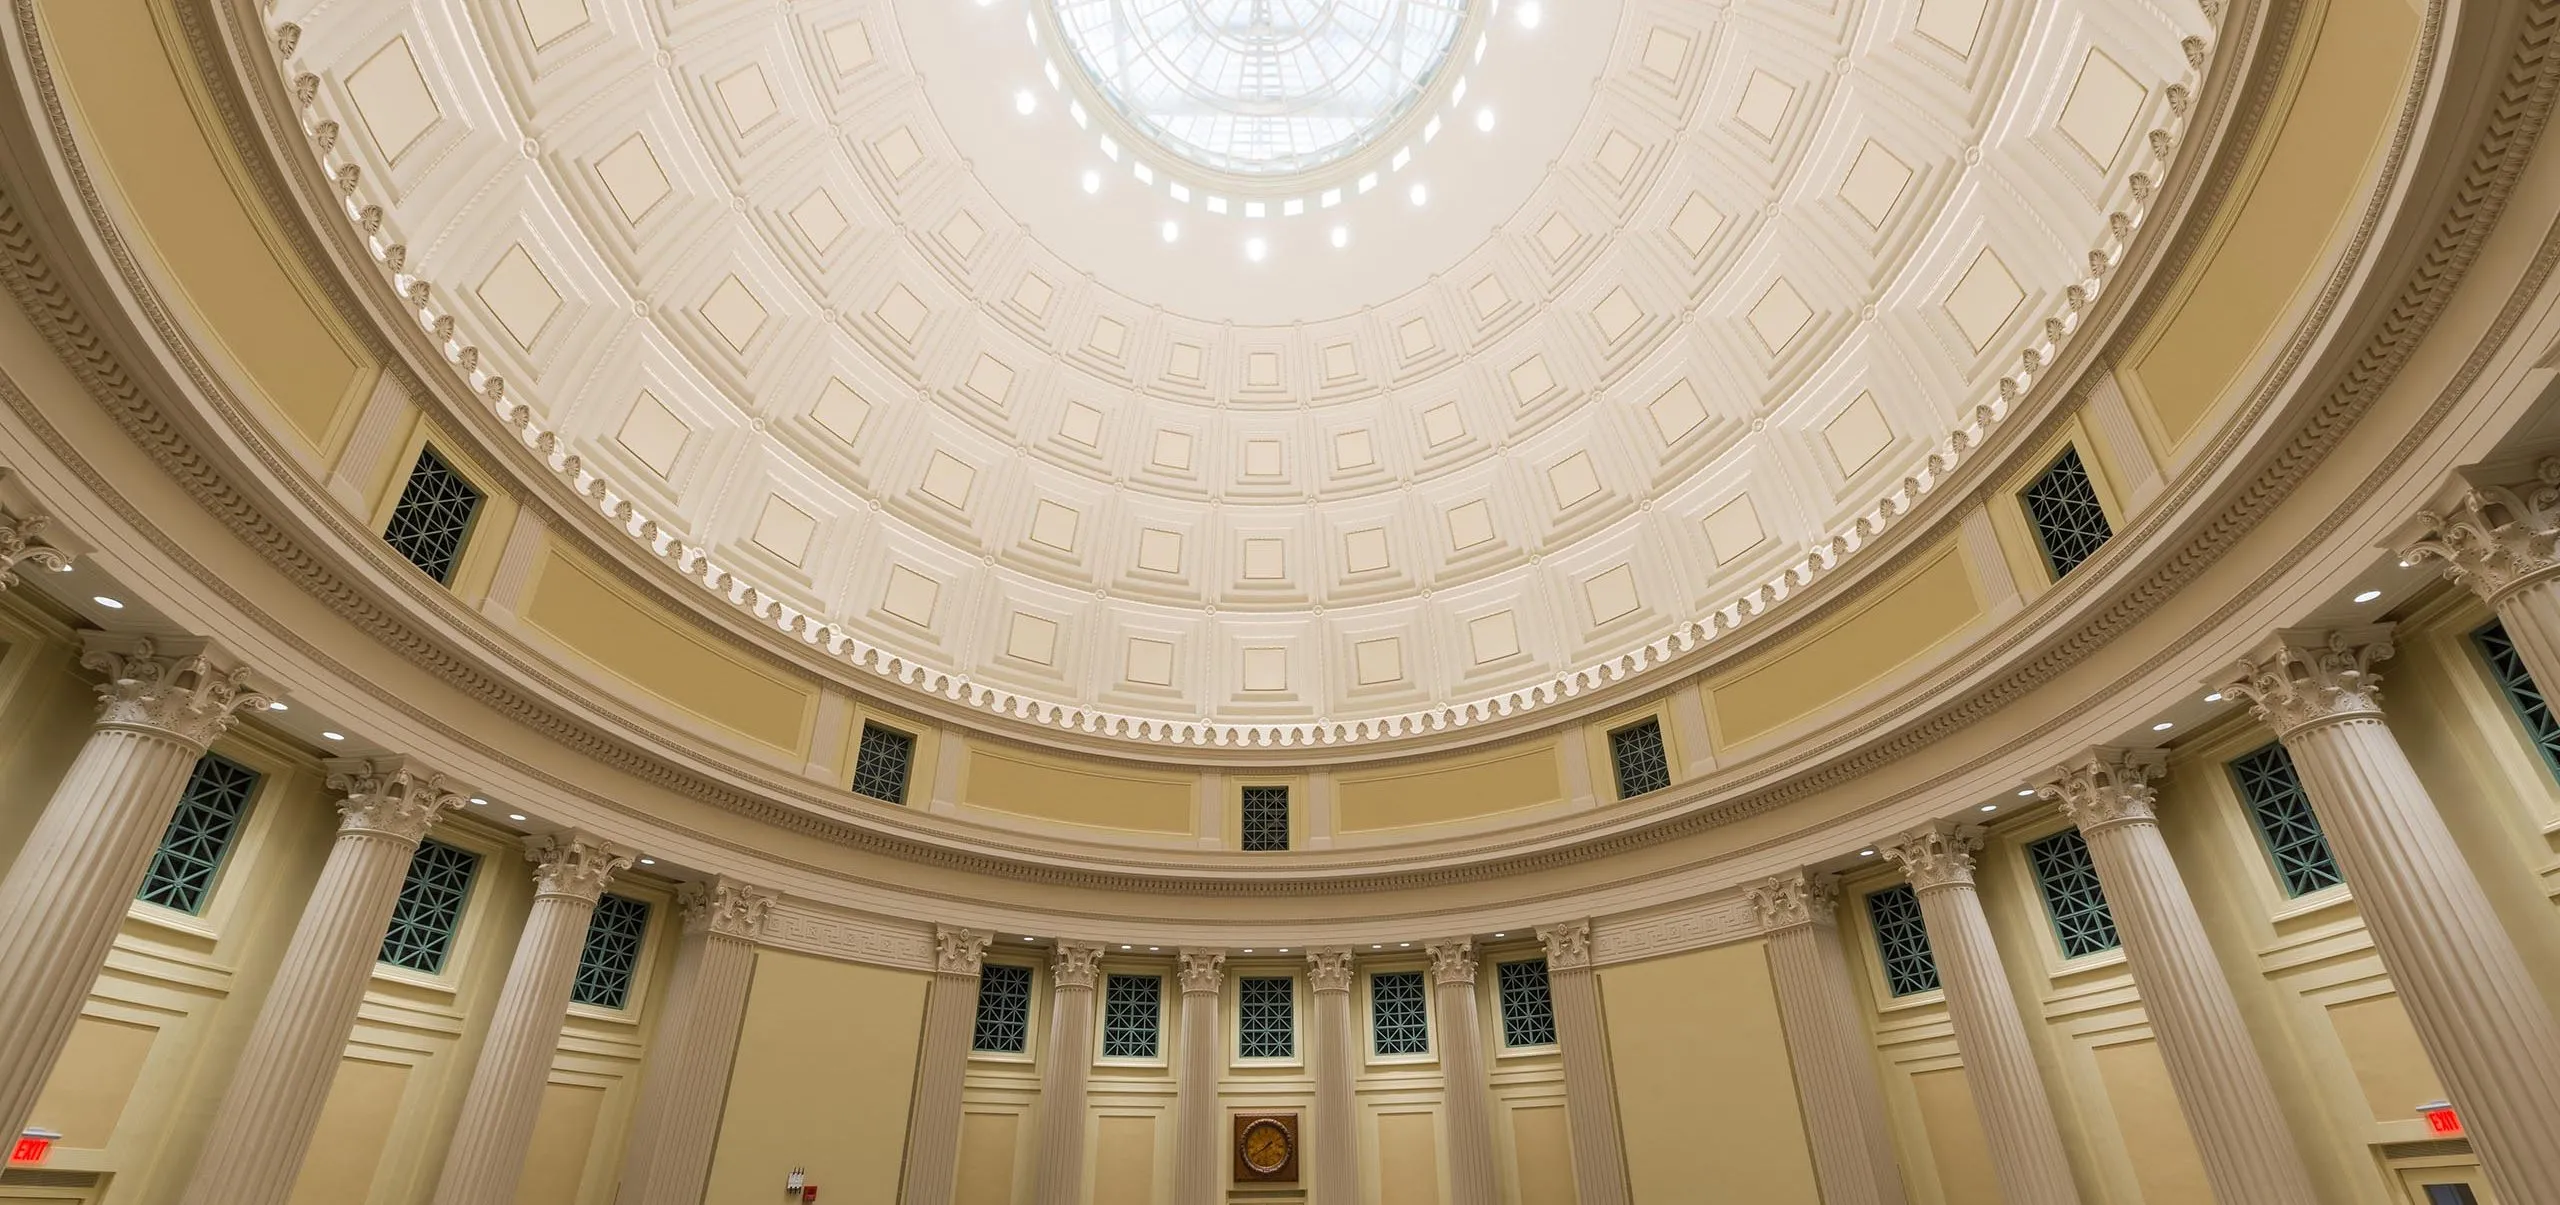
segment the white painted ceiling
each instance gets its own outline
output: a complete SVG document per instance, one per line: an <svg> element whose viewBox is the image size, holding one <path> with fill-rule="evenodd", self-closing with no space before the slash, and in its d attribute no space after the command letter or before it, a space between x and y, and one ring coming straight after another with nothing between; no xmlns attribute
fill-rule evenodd
<svg viewBox="0 0 2560 1205"><path fill-rule="evenodd" d="M549 457L686 575L867 670L990 709L1138 740L1373 740L1530 706L1678 660L1925 506L1937 473L2009 413L2007 399L2100 287L2173 143L2207 26L2188 0L1545 0L1537 29L1522 28L1518 0L1470 14L1486 52L1440 80L1398 134L1308 179L1265 184L1262 219L1173 196L1179 165L1068 116L1077 81L1048 82L1025 0L279 0L270 19L301 28L286 72L318 77L308 119L340 125L320 154L364 169L352 204L383 207L377 247L405 246L404 279L430 283L423 321L446 317ZM1280 201L1347 183L1340 206L1282 217Z"/></svg>

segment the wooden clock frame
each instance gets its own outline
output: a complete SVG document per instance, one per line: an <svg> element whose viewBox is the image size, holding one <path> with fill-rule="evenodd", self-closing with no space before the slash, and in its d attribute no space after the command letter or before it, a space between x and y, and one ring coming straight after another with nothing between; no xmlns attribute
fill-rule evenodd
<svg viewBox="0 0 2560 1205"><path fill-rule="evenodd" d="M1301 1133L1296 1112L1266 1112L1232 1114L1232 1132L1233 1178L1238 1183L1295 1183L1299 1178L1298 1164L1302 1145ZM1259 1125L1278 1126L1289 1138L1288 1154L1279 1167L1266 1171L1253 1167L1244 1155L1244 1142L1247 1134Z"/></svg>

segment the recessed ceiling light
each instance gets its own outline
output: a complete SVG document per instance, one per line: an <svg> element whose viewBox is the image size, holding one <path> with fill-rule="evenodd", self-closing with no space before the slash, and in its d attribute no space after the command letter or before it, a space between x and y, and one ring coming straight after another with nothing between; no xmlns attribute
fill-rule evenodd
<svg viewBox="0 0 2560 1205"><path fill-rule="evenodd" d="M1019 89L1014 95L1014 106L1018 114L1029 115L1035 112L1038 103L1036 95L1028 89Z"/></svg>
<svg viewBox="0 0 2560 1205"><path fill-rule="evenodd" d="M2369 603L2381 597L2382 592L2378 590L2368 590L2354 596L2352 601L2358 604Z"/></svg>
<svg viewBox="0 0 2560 1205"><path fill-rule="evenodd" d="M119 600L111 597L101 595L93 597L93 602L105 608L119 610L124 608L126 604Z"/></svg>
<svg viewBox="0 0 2560 1205"><path fill-rule="evenodd" d="M1180 227L1178 222L1171 220L1166 220L1161 224L1160 232L1163 242L1172 243L1177 241L1180 235Z"/></svg>
<svg viewBox="0 0 2560 1205"><path fill-rule="evenodd" d="M2030 797L2036 794L2035 788L2023 788L2015 793L2020 797Z"/></svg>
<svg viewBox="0 0 2560 1205"><path fill-rule="evenodd" d="M2222 692L2216 691L2204 696L2202 701L2206 703L2217 703L2223 701L2225 697Z"/></svg>
<svg viewBox="0 0 2560 1205"><path fill-rule="evenodd" d="M657 864L656 859L648 857L643 857L638 860L640 865L647 866L652 866Z"/></svg>
<svg viewBox="0 0 2560 1205"><path fill-rule="evenodd" d="M1337 225L1332 228L1329 234L1331 245L1336 248L1345 248L1349 241L1349 232L1346 226Z"/></svg>
<svg viewBox="0 0 2560 1205"><path fill-rule="evenodd" d="M345 738L343 734L333 731L324 731L320 734L323 739L331 741L343 741Z"/></svg>
<svg viewBox="0 0 2560 1205"><path fill-rule="evenodd" d="M525 815L520 813L509 813L509 820L517 822L524 822L529 818Z"/></svg>
<svg viewBox="0 0 2560 1205"><path fill-rule="evenodd" d="M1542 5L1535 0L1528 0L1519 6L1516 14L1519 24L1525 29L1535 29L1541 24L1543 16Z"/></svg>
<svg viewBox="0 0 2560 1205"><path fill-rule="evenodd" d="M1150 946L1149 948L1151 952L1159 952L1161 947L1154 946Z"/></svg>
<svg viewBox="0 0 2560 1205"><path fill-rule="evenodd" d="M1033 937L1026 936L1021 939L1027 943L1035 941Z"/></svg>
<svg viewBox="0 0 2560 1205"><path fill-rule="evenodd" d="M275 712L283 712L289 710L289 705L282 701L272 701L267 705L267 710Z"/></svg>
<svg viewBox="0 0 2560 1205"><path fill-rule="evenodd" d="M1408 194L1410 202L1417 207L1427 204L1428 191L1425 185L1421 183L1415 183L1409 189Z"/></svg>
<svg viewBox="0 0 2560 1205"><path fill-rule="evenodd" d="M1124 951L1132 949L1132 945L1124 944L1119 947Z"/></svg>
<svg viewBox="0 0 2560 1205"><path fill-rule="evenodd" d="M2164 721L2152 725L2151 730L2155 732L2161 732L2171 730L2174 726L2174 722Z"/></svg>
<svg viewBox="0 0 2560 1205"><path fill-rule="evenodd" d="M1475 118L1475 125L1481 131L1490 133L1496 126L1496 117L1492 109L1488 107L1479 110Z"/></svg>
<svg viewBox="0 0 2560 1205"><path fill-rule="evenodd" d="M487 806L489 802L485 797L474 796L469 799L470 803L475 806Z"/></svg>
<svg viewBox="0 0 2560 1205"><path fill-rule="evenodd" d="M1247 954L1251 954L1255 952L1253 948L1247 948L1242 951Z"/></svg>
<svg viewBox="0 0 2560 1205"><path fill-rule="evenodd" d="M1268 246L1266 241L1258 236L1247 240L1245 244L1245 255L1251 262L1262 262L1268 255Z"/></svg>
<svg viewBox="0 0 2560 1205"><path fill-rule="evenodd" d="M1400 944L1400 948L1409 948L1411 944L1410 942L1404 942Z"/></svg>
<svg viewBox="0 0 2560 1205"><path fill-rule="evenodd" d="M1507 936L1507 933L1498 932L1493 935L1496 938L1502 938Z"/></svg>
<svg viewBox="0 0 2560 1205"><path fill-rule="evenodd" d="M72 563L67 561L55 567L56 571L62 573L67 574L73 572L75 567Z"/></svg>
<svg viewBox="0 0 2560 1205"><path fill-rule="evenodd" d="M1291 951L1287 948L1282 948L1277 952L1282 953L1288 953Z"/></svg>
<svg viewBox="0 0 2560 1205"><path fill-rule="evenodd" d="M1986 813L1996 812L1999 805L1995 804L1985 804L1980 806L1979 811Z"/></svg>
<svg viewBox="0 0 2560 1205"><path fill-rule="evenodd" d="M1100 173L1096 170L1088 169L1082 173L1080 182L1083 190L1090 195L1098 193L1102 182Z"/></svg>
<svg viewBox="0 0 2560 1205"><path fill-rule="evenodd" d="M1877 852L1874 848L1870 848L1859 851L1859 856L1864 857L1869 857L1874 856Z"/></svg>
<svg viewBox="0 0 2560 1205"><path fill-rule="evenodd" d="M1377 944L1373 944L1372 948L1373 950L1382 949L1384 946Z"/></svg>

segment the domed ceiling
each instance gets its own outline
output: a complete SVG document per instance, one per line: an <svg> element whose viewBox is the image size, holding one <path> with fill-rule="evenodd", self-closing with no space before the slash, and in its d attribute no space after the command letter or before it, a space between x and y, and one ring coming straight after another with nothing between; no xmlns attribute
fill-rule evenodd
<svg viewBox="0 0 2560 1205"><path fill-rule="evenodd" d="M882 692L924 691L1033 721L1143 742L1289 743L1382 740L1535 707L1691 658L1922 508L1943 473L2008 416L2139 224L2201 66L2205 16L2183 0L1163 0L279 0L316 145L334 171L357 165L348 214L380 208L372 245L475 386L542 456L681 575L839 658Z"/></svg>

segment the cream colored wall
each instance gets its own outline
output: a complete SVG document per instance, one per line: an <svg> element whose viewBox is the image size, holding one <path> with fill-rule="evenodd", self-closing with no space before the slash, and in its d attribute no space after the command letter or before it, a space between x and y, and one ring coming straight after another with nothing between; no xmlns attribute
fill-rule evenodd
<svg viewBox="0 0 2560 1205"><path fill-rule="evenodd" d="M1788 1205L1820 1205L1764 944L1756 940L1602 969L1600 975L1609 1046L1631 1191L1638 1202L1692 1200L1704 1175L1732 1199Z"/></svg>
<svg viewBox="0 0 2560 1205"><path fill-rule="evenodd" d="M892 1205L896 1198L929 976L767 949L759 951L710 1174L708 1205L766 1205L776 1197L786 1173L802 1167L828 1203Z"/></svg>

